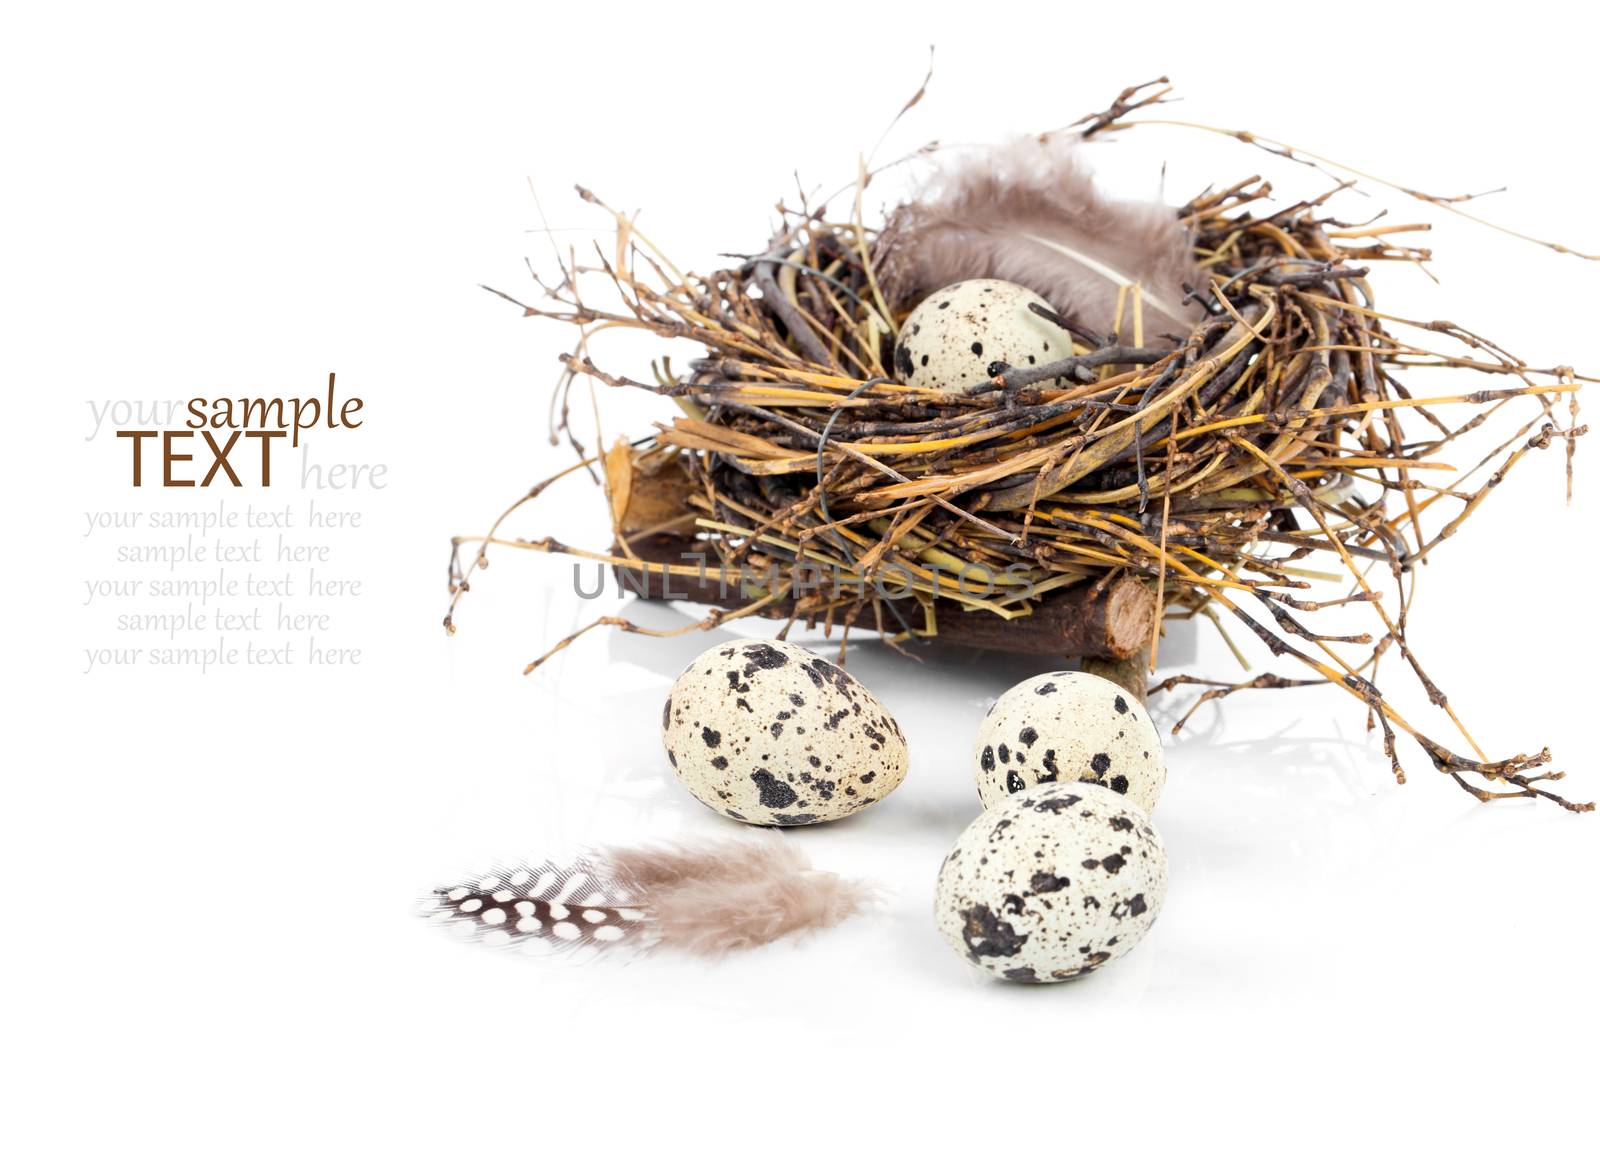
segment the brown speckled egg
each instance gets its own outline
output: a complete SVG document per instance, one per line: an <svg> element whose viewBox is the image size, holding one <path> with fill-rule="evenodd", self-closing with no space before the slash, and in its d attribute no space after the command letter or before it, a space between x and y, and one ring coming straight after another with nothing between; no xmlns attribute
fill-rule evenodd
<svg viewBox="0 0 1600 1152"><path fill-rule="evenodd" d="M1167 860L1162 840L1144 812L1122 795L1079 783L1060 782L1033 787L989 809L964 831L940 869L934 910L939 930L963 959L997 976L1024 983L1055 982L1079 976L1131 950L1151 927L1161 909L1167 882Z"/></svg>
<svg viewBox="0 0 1600 1152"><path fill-rule="evenodd" d="M679 780L695 797L720 814L754 825L791 826L841 819L883 798L904 780L908 764L908 748L898 725L874 696L842 668L794 644L775 641L729 641L704 652L678 677L662 714L664 745Z"/></svg>
<svg viewBox="0 0 1600 1152"><path fill-rule="evenodd" d="M1058 780L1094 782L1126 796L1146 812L1153 811L1165 784L1166 774L1161 739L1143 706L1124 688L1106 679L1083 672L1067 671L1039 675L1014 686L999 698L981 723L972 756L979 795L986 809L1031 786Z"/></svg>
<svg viewBox="0 0 1600 1152"><path fill-rule="evenodd" d="M1046 364L1072 355L1069 333L1030 309L1032 303L1048 309L1047 301L1026 287L1003 280L981 279L960 282L933 293L912 312L902 327L894 354L895 377L901 383L962 392L1012 368Z"/></svg>

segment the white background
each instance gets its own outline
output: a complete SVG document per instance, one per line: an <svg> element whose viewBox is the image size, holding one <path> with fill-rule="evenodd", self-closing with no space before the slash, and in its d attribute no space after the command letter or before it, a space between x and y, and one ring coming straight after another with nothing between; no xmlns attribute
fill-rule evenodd
<svg viewBox="0 0 1600 1152"><path fill-rule="evenodd" d="M507 7L38 8L4 18L4 273L7 536L4 1035L7 1143L16 1148L549 1146L558 1139L803 1147L935 1134L969 1145L1146 1146L1159 1139L1285 1147L1416 1138L1547 1147L1576 1143L1594 1088L1597 820L1522 801L1481 808L1406 749L1412 783L1396 788L1357 707L1331 690L1230 701L1171 745L1169 787L1156 814L1172 860L1162 920L1135 953L1075 985L1021 989L979 979L937 937L928 911L937 862L977 809L965 749L992 696L1040 665L957 655L918 666L864 644L849 665L894 710L912 743L910 779L876 810L800 837L819 865L883 882L883 908L815 941L709 966L662 957L626 964L528 960L455 942L407 915L412 896L486 859L662 835L735 832L676 789L651 723L672 677L709 638L652 641L596 632L528 679L522 663L592 615L554 558L497 554L444 637L446 547L570 457L545 441L545 404L568 332L541 328L475 285L529 291L523 257L549 261L529 178L560 243L586 245L606 221L569 192L578 180L625 209L686 268L762 245L779 196L846 183L939 49L932 88L882 152L1051 128L1104 105L1122 85L1170 72L1188 118L1275 135L1411 185L1448 193L1512 185L1478 206L1486 216L1595 251L1592 37L1535 3L1490 22L1384 6L1140 6L1098 16L1073 5L617 7L523 4ZM324 442L346 458L390 464L389 489L342 498L369 521L338 544L369 590L343 628L367 653L361 669L200 675L82 673L87 507L175 507L196 494L127 489L121 446L88 435L86 399L313 393L330 370L367 402L368 426ZM1531 457L1423 574L1412 638L1491 754L1552 746L1574 796L1600 797L1593 747L1592 476L1580 449L1577 500L1565 507L1558 452ZM1345 211L1434 221L1440 285L1393 265L1374 280L1386 309L1485 330L1532 361L1599 367L1590 336L1600 267L1535 249L1390 195ZM1176 198L1262 170L1284 188L1323 188L1317 176L1225 139L1151 128L1105 152L1118 185ZM528 510L512 531L597 543L598 494L580 477ZM600 396L607 439L665 414L645 398ZM1164 652L1227 675L1230 658L1212 636L1175 633ZM619 340L611 366L640 375L653 349Z"/></svg>

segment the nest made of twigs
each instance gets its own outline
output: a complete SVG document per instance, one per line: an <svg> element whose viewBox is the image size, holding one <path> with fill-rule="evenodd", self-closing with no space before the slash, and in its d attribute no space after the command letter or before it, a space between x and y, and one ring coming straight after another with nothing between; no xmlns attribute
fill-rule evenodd
<svg viewBox="0 0 1600 1152"><path fill-rule="evenodd" d="M1062 321L1074 344L1071 358L1004 373L959 396L895 382L889 361L898 327L917 298L895 278L894 227L867 228L857 211L839 221L801 204L765 252L706 276L682 273L618 212L615 247L594 268L569 267L548 301L523 312L579 325L579 347L565 361L560 403L576 379L646 389L676 402L682 413L634 445L583 459L564 475L598 463L610 490L615 554L585 553L554 540L514 540L473 536L481 566L491 543L603 557L636 572L712 576L761 587L692 628L754 613L879 630L893 643L936 637L955 620L980 612L1024 632L1051 599L1136 579L1159 603L1141 659L1155 667L1163 615L1235 620L1274 654L1290 656L1309 671L1302 681L1267 674L1241 684L1173 678L1213 686L1202 700L1243 688L1333 684L1360 701L1380 728L1396 778L1404 780L1395 733L1411 735L1435 765L1478 799L1536 795L1581 810L1547 789L1549 751L1494 761L1481 752L1405 638L1412 568L1442 545L1531 450L1563 445L1570 479L1580 379L1570 368L1536 369L1488 340L1451 324L1409 322L1380 311L1368 275L1376 261L1424 261L1429 253L1400 243L1407 229L1339 224L1325 196L1273 209L1267 184L1255 178L1197 196L1178 211L1192 232L1201 275L1189 294L1207 313L1189 332L1154 341L1136 289L1124 293L1113 332L1092 332ZM606 371L589 358L589 339L613 326L695 341L705 352L680 375L663 366L649 383ZM1375 683L1385 656L1406 666L1474 753L1461 756L1418 730L1385 700ZM1397 377L1423 365L1500 378L1500 386L1418 398ZM1301 618L1351 603L1371 611L1369 632L1325 636ZM1164 97L1130 88L1111 108L1074 128L1084 136L1126 127L1123 117ZM1505 427L1498 446L1473 465L1448 460L1461 437L1492 419ZM1317 599L1299 564L1321 553L1349 576L1336 596ZM702 557L698 567L644 555L636 544L664 536L692 542ZM803 561L857 575L858 584L798 588L792 575ZM584 272L600 274L621 295L621 307L591 306L575 287ZM668 493L646 516L628 515L630 486ZM980 596L955 577L974 567L996 575ZM455 599L469 586L458 560L451 563ZM1455 346L1441 353L1415 342L1428 333ZM1472 414L1456 424L1440 414L1453 405Z"/></svg>

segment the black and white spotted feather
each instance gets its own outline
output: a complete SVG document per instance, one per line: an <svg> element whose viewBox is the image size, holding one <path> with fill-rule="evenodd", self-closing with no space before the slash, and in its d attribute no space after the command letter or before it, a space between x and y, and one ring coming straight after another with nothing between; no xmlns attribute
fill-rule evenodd
<svg viewBox="0 0 1600 1152"><path fill-rule="evenodd" d="M596 851L563 866L550 861L495 870L434 891L424 904L423 913L471 936L501 944L542 942L557 948L673 948L709 957L762 945L783 936L832 926L853 914L872 897L866 885L814 868L800 850L776 832L732 840Z"/></svg>
<svg viewBox="0 0 1600 1152"><path fill-rule="evenodd" d="M643 895L632 891L595 861L582 858L565 867L551 862L497 870L467 878L452 887L436 889L422 910L434 920L459 926L488 943L515 943L540 940L554 947L617 944L643 935L651 918Z"/></svg>

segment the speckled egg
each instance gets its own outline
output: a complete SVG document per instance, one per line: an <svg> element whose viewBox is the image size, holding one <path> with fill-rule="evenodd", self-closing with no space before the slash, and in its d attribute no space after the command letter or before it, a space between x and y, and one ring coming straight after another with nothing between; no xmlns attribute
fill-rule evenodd
<svg viewBox="0 0 1600 1152"><path fill-rule="evenodd" d="M895 378L902 383L935 388L944 391L964 391L1012 368L1047 363L1072 355L1070 338L1063 329L1029 309L1032 303L1050 310L1046 300L1026 287L1003 280L979 279L960 282L933 293L912 312L902 327L894 354Z"/></svg>
<svg viewBox="0 0 1600 1152"><path fill-rule="evenodd" d="M837 820L882 799L903 781L908 765L907 744L896 722L871 693L840 667L796 645L774 640L727 642L704 652L678 677L662 713L664 745L678 779L698 799L722 815L755 825L790 826Z"/></svg>
<svg viewBox="0 0 1600 1152"><path fill-rule="evenodd" d="M1000 697L980 725L973 751L975 777L981 801L988 809L1027 787L1059 780L1097 783L1125 796L1147 812L1154 810L1167 778L1160 736L1142 705L1123 688L1109 680L1084 672L1064 671L1040 675L1015 685Z"/></svg>
<svg viewBox="0 0 1600 1152"><path fill-rule="evenodd" d="M1141 940L1158 916L1166 891L1167 861L1160 835L1137 805L1109 790L1079 783L1059 782L1037 786L991 807L963 832L940 870L935 903L937 926L955 950L972 964L1008 980L1029 983L1062 981L1084 974L1129 951Z"/></svg>

